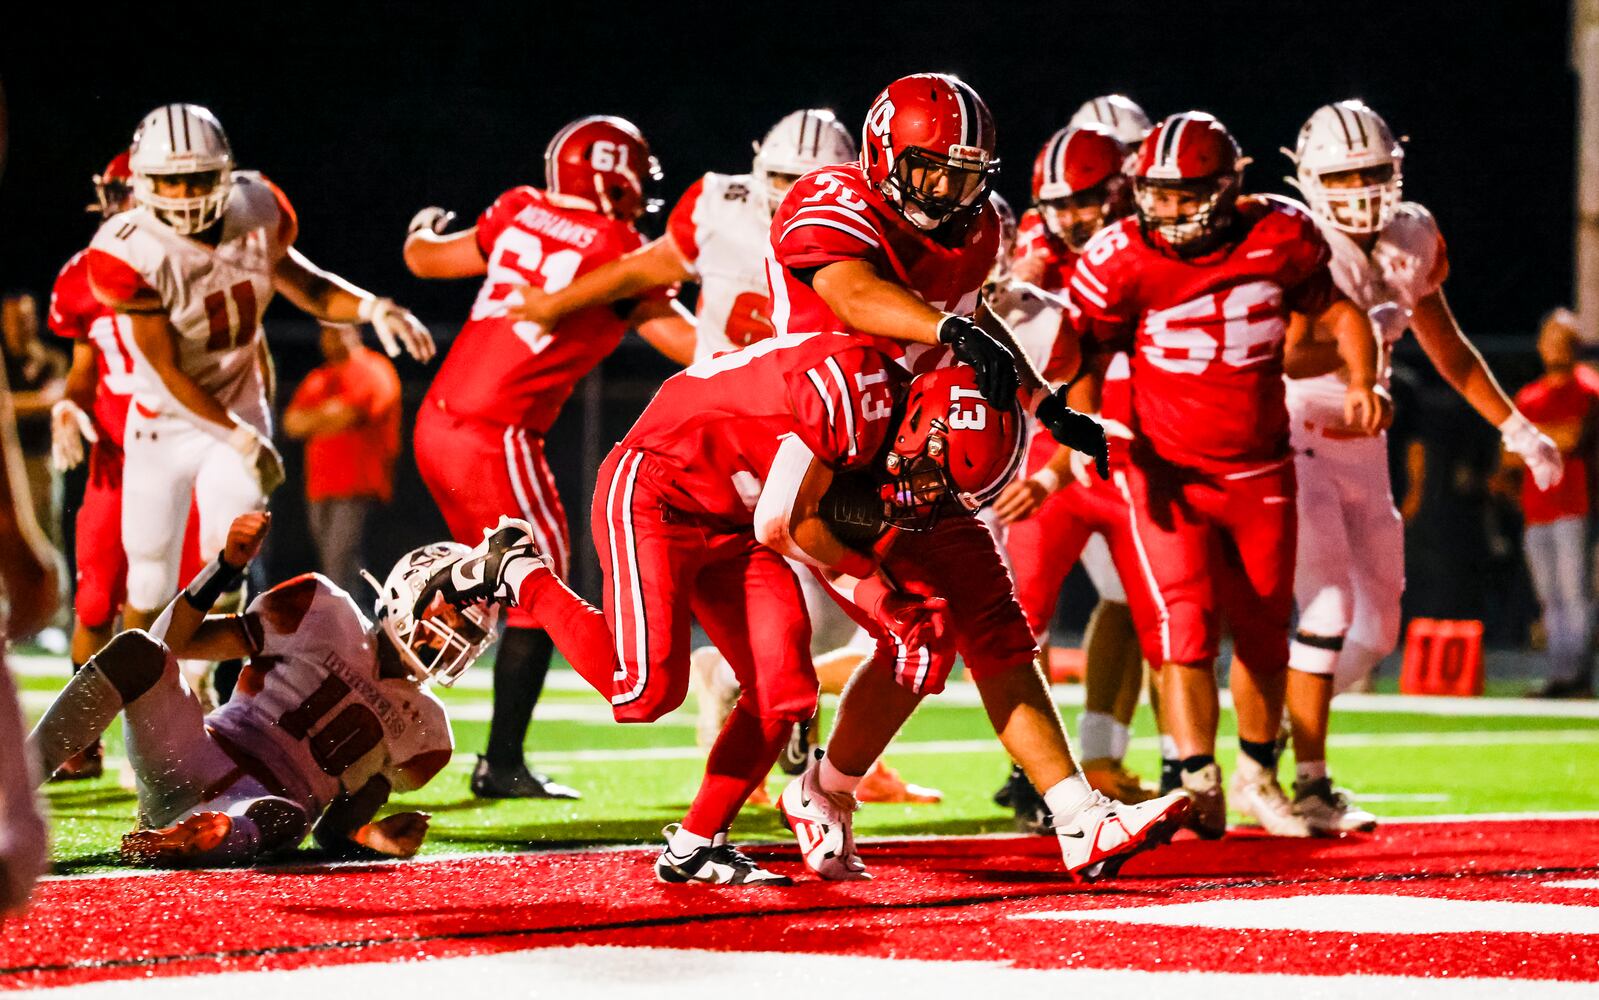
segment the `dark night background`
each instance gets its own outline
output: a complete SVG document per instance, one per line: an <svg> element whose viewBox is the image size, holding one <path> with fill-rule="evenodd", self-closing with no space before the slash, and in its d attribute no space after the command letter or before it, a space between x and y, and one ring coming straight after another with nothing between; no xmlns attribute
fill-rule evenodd
<svg viewBox="0 0 1599 1000"><path fill-rule="evenodd" d="M33 8L35 27L0 38L0 71L10 102L12 147L0 194L0 284L46 292L57 268L91 236L89 177L122 145L146 110L178 99L209 105L227 129L239 164L269 173L299 209L302 250L319 264L410 305L446 339L468 311L474 283L423 283L404 272L399 253L407 219L421 205L441 203L469 218L509 185L539 181L542 145L561 124L584 113L620 113L642 127L664 166L668 204L701 172L747 170L751 142L784 113L805 105L833 106L853 130L874 94L894 76L925 69L958 72L985 97L998 123L1004 195L1023 206L1035 149L1085 98L1119 89L1159 116L1194 106L1217 114L1256 161L1245 176L1250 189L1281 191L1289 163L1277 152L1318 104L1361 95L1409 138L1405 193L1433 209L1451 246L1450 299L1467 332L1486 342L1511 388L1529 378L1530 334L1540 313L1571 298L1575 80L1568 64L1568 7L1562 2L1102 3L650 5L384 3L319 13L266 4ZM649 390L639 375L667 370L634 344L606 366L604 442L615 438ZM377 564L441 526L403 458L401 507L373 551ZM317 361L311 327L280 301L267 320L287 390ZM298 530L295 481L274 499L283 516L272 573L304 568L310 553ZM1443 442L1444 490L1493 454L1492 433ZM1415 408L1457 428L1471 424L1424 374L1414 384ZM579 463L560 468L568 510L580 516L588 504ZM1480 498L1466 513L1440 509L1442 539L1486 518ZM400 361L413 412L427 373ZM551 442L581 438L577 399ZM1491 530L1476 563L1495 558ZM1413 592L1429 571L1412 559ZM1454 606L1454 616L1481 617L1481 607ZM575 552L588 548L579 516Z"/></svg>

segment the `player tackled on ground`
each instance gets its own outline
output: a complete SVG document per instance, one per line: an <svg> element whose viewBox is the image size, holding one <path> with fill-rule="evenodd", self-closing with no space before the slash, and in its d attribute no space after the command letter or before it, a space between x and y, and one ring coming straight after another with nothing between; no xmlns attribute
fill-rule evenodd
<svg viewBox="0 0 1599 1000"><path fill-rule="evenodd" d="M363 616L350 596L316 573L296 577L257 596L243 614L206 615L217 599L236 583L266 536L269 516L253 512L234 519L223 552L173 600L149 631L121 632L71 679L28 738L45 775L102 733L119 712L124 714L129 759L138 781L139 829L123 838L123 859L139 864L243 864L294 848L310 830L320 846L339 852L366 850L404 858L416 853L426 833L428 816L408 811L372 820L391 793L419 789L449 762L454 742L443 706L425 683L448 684L486 648L492 632L493 610L446 611L421 626L410 615L416 592L440 561L458 558L466 547L443 542L408 553L383 583L378 625ZM232 699L208 715L178 672L179 656L218 659L249 657Z"/></svg>

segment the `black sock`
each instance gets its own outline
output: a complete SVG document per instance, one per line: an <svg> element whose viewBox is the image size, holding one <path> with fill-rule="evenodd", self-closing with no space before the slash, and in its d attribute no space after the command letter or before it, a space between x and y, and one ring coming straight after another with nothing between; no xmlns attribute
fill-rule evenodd
<svg viewBox="0 0 1599 1000"><path fill-rule="evenodd" d="M1241 752L1267 770L1272 771L1276 770L1278 759L1278 752L1275 740L1259 742L1239 738L1239 744Z"/></svg>
<svg viewBox="0 0 1599 1000"><path fill-rule="evenodd" d="M553 652L553 643L545 630L526 628L506 628L493 666L493 710L485 756L489 764L494 768L515 767L523 762L523 749L532 713L541 694Z"/></svg>
<svg viewBox="0 0 1599 1000"><path fill-rule="evenodd" d="M1195 773L1216 762L1214 756L1209 754L1201 754L1187 757L1182 759L1180 765L1182 772L1189 773Z"/></svg>
<svg viewBox="0 0 1599 1000"><path fill-rule="evenodd" d="M1175 758L1162 758L1161 765L1159 792L1164 795L1181 787L1182 760Z"/></svg>

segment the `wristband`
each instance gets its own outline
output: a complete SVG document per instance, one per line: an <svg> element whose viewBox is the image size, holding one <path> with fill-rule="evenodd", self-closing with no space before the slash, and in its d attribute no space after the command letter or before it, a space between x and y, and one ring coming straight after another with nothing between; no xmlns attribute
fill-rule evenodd
<svg viewBox="0 0 1599 1000"><path fill-rule="evenodd" d="M209 612L221 596L233 590L242 579L244 568L231 566L220 554L214 560L198 573L183 592L184 599L193 607L202 612Z"/></svg>
<svg viewBox="0 0 1599 1000"><path fill-rule="evenodd" d="M1047 494L1052 494L1060 488L1061 482L1059 473L1048 466L1029 476L1030 480L1041 486Z"/></svg>
<svg viewBox="0 0 1599 1000"><path fill-rule="evenodd" d="M376 312L380 301L376 296L368 295L358 301L357 318L360 323L369 323Z"/></svg>

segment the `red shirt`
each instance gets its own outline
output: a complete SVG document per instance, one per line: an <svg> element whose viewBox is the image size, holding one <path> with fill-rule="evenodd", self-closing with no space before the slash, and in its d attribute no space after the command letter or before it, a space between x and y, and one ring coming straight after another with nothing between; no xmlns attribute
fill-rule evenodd
<svg viewBox="0 0 1599 1000"><path fill-rule="evenodd" d="M838 472L861 468L873 460L892 431L895 395L908 376L877 349L875 338L822 333L769 338L745 349L703 360L666 380L620 446L653 454L672 473L668 492L678 509L704 513L735 528L752 526L754 506L784 436L795 434L821 462Z"/></svg>
<svg viewBox="0 0 1599 1000"><path fill-rule="evenodd" d="M298 387L290 403L289 410L313 408L335 399L358 412L360 420L342 431L313 435L306 443L306 486L308 499L315 501L340 498L373 497L386 502L391 498L393 465L400 448L400 383L393 365L384 355L360 346L345 361L317 366Z"/></svg>
<svg viewBox="0 0 1599 1000"><path fill-rule="evenodd" d="M1068 290L1082 334L1108 349L1131 348L1131 428L1137 442L1167 463L1219 474L1246 472L1287 461L1290 451L1281 361L1289 312L1320 313L1339 295L1328 270L1329 250L1311 217L1281 199L1250 196L1239 201L1241 236L1203 258L1183 259L1157 249L1139 232L1137 218L1126 218L1098 232L1074 267Z"/></svg>
<svg viewBox="0 0 1599 1000"><path fill-rule="evenodd" d="M1546 375L1527 385L1516 394L1515 400L1518 410L1547 433L1553 430L1569 431L1572 439L1585 439L1599 410L1599 375L1579 364L1571 378L1556 383ZM1544 492L1538 489L1529 471L1523 473L1522 503L1525 523L1529 525L1546 523L1567 517L1588 515L1590 503L1586 452L1579 448L1563 452L1564 470L1561 480Z"/></svg>
<svg viewBox="0 0 1599 1000"><path fill-rule="evenodd" d="M131 341L130 321L100 302L90 289L87 251L80 251L69 260L59 274L52 289L48 319L49 329L63 338L88 341L96 350L97 383L91 416L104 442L121 449L129 404L137 383L132 357L127 346Z"/></svg>
<svg viewBox="0 0 1599 1000"><path fill-rule="evenodd" d="M546 433L578 382L619 344L630 325L625 318L637 303L630 301L587 309L562 319L552 331L508 315L508 300L517 287L530 284L550 292L643 244L634 227L594 211L555 204L544 191L525 186L507 191L480 215L475 233L488 270L469 319L453 343L424 402L464 417ZM665 298L669 293L658 289L646 295Z"/></svg>
<svg viewBox="0 0 1599 1000"><path fill-rule="evenodd" d="M900 283L936 309L969 316L975 311L978 295L999 251L999 222L993 207L986 203L968 224L934 235L915 228L870 184L857 163L828 166L807 174L794 184L776 212L769 232L776 267L768 267L773 325L777 332L845 331L846 327L809 283L808 272L835 262L858 259L871 263L882 278ZM948 356L947 349L909 345L875 337L880 348L918 372L939 366Z"/></svg>
<svg viewBox="0 0 1599 1000"><path fill-rule="evenodd" d="M1029 266L1041 266L1042 270L1035 278L1027 278L1034 284L1047 291L1058 293L1064 291L1078 254L1050 231L1038 210L1029 208L1019 219L1016 245L1012 254L1013 265L1026 259L1036 263Z"/></svg>

